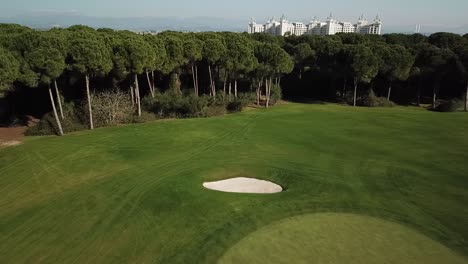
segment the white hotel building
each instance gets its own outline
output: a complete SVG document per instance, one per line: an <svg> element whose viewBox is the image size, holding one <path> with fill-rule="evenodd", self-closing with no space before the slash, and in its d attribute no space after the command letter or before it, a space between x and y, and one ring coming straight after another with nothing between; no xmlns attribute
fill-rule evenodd
<svg viewBox="0 0 468 264"><path fill-rule="evenodd" d="M333 35L337 33L349 33L372 34L380 35L382 28L382 21L378 15L372 23L369 23L364 17L363 15L359 18L357 23L353 24L349 22L341 22L334 19L331 14L324 23L315 18L307 24L296 22L290 23L284 16L278 21L273 18L268 20L266 24L258 24L252 19L249 24L248 33L252 34L255 33L265 33L282 36L289 35L294 35L299 36L304 34L321 35Z"/></svg>

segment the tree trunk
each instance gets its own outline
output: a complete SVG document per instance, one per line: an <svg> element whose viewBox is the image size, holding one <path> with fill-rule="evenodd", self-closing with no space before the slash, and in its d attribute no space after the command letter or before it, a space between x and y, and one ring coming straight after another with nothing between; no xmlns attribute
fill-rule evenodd
<svg viewBox="0 0 468 264"><path fill-rule="evenodd" d="M212 90L213 97L216 97L216 85L214 81L213 82L212 86L213 88L213 92Z"/></svg>
<svg viewBox="0 0 468 264"><path fill-rule="evenodd" d="M136 96L137 102L138 112L138 116L141 116L142 112L141 111L141 102L139 86L138 79L138 75L136 74L134 75L135 81Z"/></svg>
<svg viewBox="0 0 468 264"><path fill-rule="evenodd" d="M263 77L262 77L258 84L256 92L257 96L257 106L260 106L261 89L261 88L263 81Z"/></svg>
<svg viewBox="0 0 468 264"><path fill-rule="evenodd" d="M344 83L343 87L342 98L345 99L346 95L346 90L347 82L347 78L344 78Z"/></svg>
<svg viewBox="0 0 468 264"><path fill-rule="evenodd" d="M197 97L198 95L197 86L196 82L195 73L194 65L192 63L191 68L192 72L192 76L194 88L194 92Z"/></svg>
<svg viewBox="0 0 468 264"><path fill-rule="evenodd" d="M464 111L467 112L468 110L468 80L467 83L465 94L465 98Z"/></svg>
<svg viewBox="0 0 468 264"><path fill-rule="evenodd" d="M152 98L155 98L155 96L153 88L150 80L149 73L150 72L146 71L146 76L148 84Z"/></svg>
<svg viewBox="0 0 468 264"><path fill-rule="evenodd" d="M195 65L195 77L197 92L197 96L199 96L199 91L200 93L199 89L198 74L198 67L199 66Z"/></svg>
<svg viewBox="0 0 468 264"><path fill-rule="evenodd" d="M256 92L257 94L257 106L260 106L260 84L257 88Z"/></svg>
<svg viewBox="0 0 468 264"><path fill-rule="evenodd" d="M156 93L155 78L154 74L154 70L152 70L151 73L152 80L152 84L153 92Z"/></svg>
<svg viewBox="0 0 468 264"><path fill-rule="evenodd" d="M133 107L135 103L134 90L133 86L131 85L130 84L131 97L132 107Z"/></svg>
<svg viewBox="0 0 468 264"><path fill-rule="evenodd" d="M269 82L268 86L267 95L266 94L267 100L267 104L266 102L268 109L270 105L271 93L272 83L271 76Z"/></svg>
<svg viewBox="0 0 468 264"><path fill-rule="evenodd" d="M213 80L212 75L211 66L209 63L208 67L209 71L210 83L211 93L214 98L215 96L213 86Z"/></svg>
<svg viewBox="0 0 468 264"><path fill-rule="evenodd" d="M390 101L391 94L392 88L392 84L390 81L388 89L388 93L387 100Z"/></svg>
<svg viewBox="0 0 468 264"><path fill-rule="evenodd" d="M93 130L94 128L93 120L92 109L91 100L90 91L89 76L87 73L85 77L86 79L86 87L88 103L89 119L90 125L90 129Z"/></svg>
<svg viewBox="0 0 468 264"><path fill-rule="evenodd" d="M59 118L57 112L55 104L52 93L52 91L49 84L49 94L51 102L53 109L53 110L57 125L58 125L60 137L64 135L61 123Z"/></svg>
<svg viewBox="0 0 468 264"><path fill-rule="evenodd" d="M228 95L229 93L229 98L231 98L231 91L232 83L230 80L229 85L229 92Z"/></svg>
<svg viewBox="0 0 468 264"><path fill-rule="evenodd" d="M434 84L433 93L432 108L435 109L436 107L436 101L437 97L436 92L436 87Z"/></svg>
<svg viewBox="0 0 468 264"><path fill-rule="evenodd" d="M224 95L226 95L226 91L227 81L227 74L224 79L224 85L223 89Z"/></svg>
<svg viewBox="0 0 468 264"><path fill-rule="evenodd" d="M272 78L270 76L269 81L267 78L266 85L266 108L269 108L270 99L271 91L272 82Z"/></svg>
<svg viewBox="0 0 468 264"><path fill-rule="evenodd" d="M237 97L237 79L235 79L234 84L234 95L236 99Z"/></svg>
<svg viewBox="0 0 468 264"><path fill-rule="evenodd" d="M268 102L268 106L270 106L271 96L271 92L273 84L272 78L270 76L270 81L268 89L268 96L267 94Z"/></svg>
<svg viewBox="0 0 468 264"><path fill-rule="evenodd" d="M214 79L212 83L213 91L213 97L216 97L216 85Z"/></svg>
<svg viewBox="0 0 468 264"><path fill-rule="evenodd" d="M421 79L420 76L418 82L417 97L417 105L419 108L421 101Z"/></svg>
<svg viewBox="0 0 468 264"><path fill-rule="evenodd" d="M132 87L134 91L135 101L135 105L138 106L138 98L136 85L132 86Z"/></svg>
<svg viewBox="0 0 468 264"><path fill-rule="evenodd" d="M209 64L210 76L210 82L212 87L212 91L213 97L216 97L216 84L214 78L212 78L211 67ZM218 74L219 76L219 73Z"/></svg>
<svg viewBox="0 0 468 264"><path fill-rule="evenodd" d="M353 105L355 108L356 104L357 96L358 82L357 78L355 78L354 81L354 92Z"/></svg>
<svg viewBox="0 0 468 264"><path fill-rule="evenodd" d="M60 113L62 120L64 119L64 115L62 105L61 98L58 87L57 82L58 81L54 80L54 84L57 97L57 99L59 107Z"/></svg>

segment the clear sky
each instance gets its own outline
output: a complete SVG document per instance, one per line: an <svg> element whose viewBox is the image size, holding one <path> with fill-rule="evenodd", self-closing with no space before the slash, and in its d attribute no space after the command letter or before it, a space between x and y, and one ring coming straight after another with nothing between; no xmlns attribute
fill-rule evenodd
<svg viewBox="0 0 468 264"><path fill-rule="evenodd" d="M449 27L468 27L468 0L335 0L331 1L295 0L232 0L228 1L216 0L72 0L0 0L0 17L20 15L24 13L39 12L72 12L90 16L105 17L165 17L169 16L176 17L194 17L205 16L241 20L246 20L254 16L259 22L263 22L267 17L274 16L278 17L284 14L291 20L305 21L315 16L324 19L332 12L337 19L354 22L360 14L365 14L369 19L373 18L379 13L387 25L402 25L421 24L429 26L436 26L441 23Z"/></svg>

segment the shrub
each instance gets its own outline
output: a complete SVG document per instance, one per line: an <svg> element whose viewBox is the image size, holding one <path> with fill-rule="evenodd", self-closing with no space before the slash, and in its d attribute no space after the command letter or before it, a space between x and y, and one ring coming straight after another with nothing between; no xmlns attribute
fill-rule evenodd
<svg viewBox="0 0 468 264"><path fill-rule="evenodd" d="M279 102L282 98L283 94L282 95L282 90L280 85L273 85L271 89L270 100L270 105L273 105Z"/></svg>
<svg viewBox="0 0 468 264"><path fill-rule="evenodd" d="M153 99L149 97L144 98L143 102L143 106L145 110L153 113L160 117L201 117L205 116L205 112L210 103L210 99L206 95L201 96L197 96L193 94L186 96L174 96L172 92L167 92L160 95Z"/></svg>
<svg viewBox="0 0 468 264"><path fill-rule="evenodd" d="M226 107L227 104L232 100L233 96L231 96L231 100L228 95L223 93L218 93L213 103L214 105Z"/></svg>
<svg viewBox="0 0 468 264"><path fill-rule="evenodd" d="M381 97L377 97L372 89L370 89L367 95L363 96L360 100L359 104L363 106L372 107L391 107L395 106L395 103L391 101L388 101L387 98Z"/></svg>
<svg viewBox="0 0 468 264"><path fill-rule="evenodd" d="M102 127L120 124L128 123L132 121L135 112L135 108L132 104L130 96L126 93L122 91L115 89L117 90L105 91L92 95L93 119L94 123L96 127ZM89 109L85 107L84 109ZM88 114L86 112L86 117Z"/></svg>
<svg viewBox="0 0 468 264"><path fill-rule="evenodd" d="M228 103L228 105L226 107L227 111L231 113L240 112L242 111L243 107L242 102L238 100Z"/></svg>
<svg viewBox="0 0 468 264"><path fill-rule="evenodd" d="M227 112L227 110L225 106L224 105L220 106L216 105L211 105L213 106L209 106L205 111L205 115L206 117L219 116L225 115Z"/></svg>
<svg viewBox="0 0 468 264"><path fill-rule="evenodd" d="M37 126L32 127L27 129L25 133L26 136L35 136L54 135L58 135L58 129L53 113L46 113L41 119Z"/></svg>
<svg viewBox="0 0 468 264"><path fill-rule="evenodd" d="M86 114L81 107L77 106L72 102L63 104L64 119L60 119L64 133L68 133L76 131L85 130L88 128L88 122L86 118ZM58 128L53 112L49 112L43 116L37 125L28 129L24 135L31 136L54 135L58 135Z"/></svg>
<svg viewBox="0 0 468 264"><path fill-rule="evenodd" d="M170 75L169 90L170 91L175 94L180 96L182 94L181 89L181 82L178 73L173 73Z"/></svg>
<svg viewBox="0 0 468 264"><path fill-rule="evenodd" d="M197 96L192 94L184 98L186 99L183 105L183 112L185 112L186 117L199 117L204 116L204 112L208 106L209 101L209 97L205 96Z"/></svg>
<svg viewBox="0 0 468 264"><path fill-rule="evenodd" d="M141 116L135 115L133 118L132 123L144 123L153 121L157 120L157 118L155 114L151 112L143 111L142 112Z"/></svg>
<svg viewBox="0 0 468 264"><path fill-rule="evenodd" d="M441 112L455 112L459 110L464 107L463 106L464 102L460 100L456 99L452 99L452 100L441 102L434 110L434 111Z"/></svg>
<svg viewBox="0 0 468 264"><path fill-rule="evenodd" d="M89 128L89 122L86 115L85 111L79 106L72 102L71 103L67 103L63 105L64 116L64 120L60 120L63 128L65 134L66 133L77 131L85 130Z"/></svg>
<svg viewBox="0 0 468 264"><path fill-rule="evenodd" d="M256 102L256 93L252 92L248 93L243 93L239 94L237 100L241 102L243 108L244 108Z"/></svg>
<svg viewBox="0 0 468 264"><path fill-rule="evenodd" d="M256 98L256 94L254 93L240 93L237 98L233 98L229 101L226 102L226 110L231 113L237 112L241 112L244 108L255 102Z"/></svg>

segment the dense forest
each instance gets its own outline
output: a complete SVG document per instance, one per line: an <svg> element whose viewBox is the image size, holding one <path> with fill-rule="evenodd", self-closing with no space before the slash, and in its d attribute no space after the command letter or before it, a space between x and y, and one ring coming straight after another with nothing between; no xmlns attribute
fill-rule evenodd
<svg viewBox="0 0 468 264"><path fill-rule="evenodd" d="M155 118L212 116L237 111L250 104L266 107L274 104L283 96L292 100L304 98L361 106L391 106L395 104L427 105L432 110L453 111L467 108L468 80L468 37L449 33L437 33L430 36L397 34L377 35L341 34L330 36L315 36L311 35L280 37L268 35L225 32L185 33L168 31L155 35L145 35L127 31L115 31L111 29L94 29L84 26L39 31L13 24L0 24L0 123L11 125L23 122L25 116L34 116L42 119L38 126L30 130L29 134L62 134L68 132L123 123L140 122Z"/></svg>

